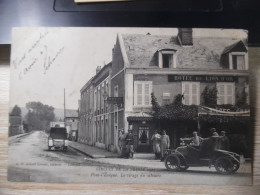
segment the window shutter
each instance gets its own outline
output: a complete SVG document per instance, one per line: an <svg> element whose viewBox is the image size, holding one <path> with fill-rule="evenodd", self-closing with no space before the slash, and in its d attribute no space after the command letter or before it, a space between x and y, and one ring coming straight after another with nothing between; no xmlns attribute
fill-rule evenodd
<svg viewBox="0 0 260 195"><path fill-rule="evenodd" d="M148 105L151 103L149 102L150 98L148 97L150 97L149 93L150 89L149 91L150 87L149 83L145 83L147 84L144 84L144 105Z"/></svg>
<svg viewBox="0 0 260 195"><path fill-rule="evenodd" d="M137 105L142 105L142 101L143 89L141 88L143 88L141 83L138 83L137 86L137 95L136 93L137 97Z"/></svg>
<svg viewBox="0 0 260 195"><path fill-rule="evenodd" d="M183 92L184 96L184 104L186 105L190 105L190 87L188 83L184 83L183 86L184 90L183 88L184 94Z"/></svg>

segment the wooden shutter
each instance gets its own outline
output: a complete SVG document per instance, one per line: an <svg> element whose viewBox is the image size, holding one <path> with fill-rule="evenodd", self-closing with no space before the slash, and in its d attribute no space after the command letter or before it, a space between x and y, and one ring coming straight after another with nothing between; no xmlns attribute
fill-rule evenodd
<svg viewBox="0 0 260 195"><path fill-rule="evenodd" d="M198 84L196 83L191 83L191 104L197 105L198 103Z"/></svg>
<svg viewBox="0 0 260 195"><path fill-rule="evenodd" d="M149 83L145 83L144 86L144 91L143 89L144 93L144 105L146 106L150 105L150 87Z"/></svg>
<svg viewBox="0 0 260 195"><path fill-rule="evenodd" d="M183 87L182 85L183 89L183 93L184 97L183 103L186 105L190 105L190 88L189 83L185 82L183 82Z"/></svg>
<svg viewBox="0 0 260 195"><path fill-rule="evenodd" d="M136 93L137 97L137 103L136 101L137 105L142 105L143 99L142 100L143 92L143 88L142 83L138 83L137 86L137 95Z"/></svg>

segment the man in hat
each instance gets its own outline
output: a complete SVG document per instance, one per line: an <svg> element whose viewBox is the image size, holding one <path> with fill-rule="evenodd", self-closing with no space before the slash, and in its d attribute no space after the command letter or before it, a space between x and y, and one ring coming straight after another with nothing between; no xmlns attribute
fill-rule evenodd
<svg viewBox="0 0 260 195"><path fill-rule="evenodd" d="M167 135L165 130L163 130L162 133L160 146L161 152L161 161L164 161L164 156L167 149L169 149L170 145L170 140L168 135Z"/></svg>
<svg viewBox="0 0 260 195"><path fill-rule="evenodd" d="M122 129L121 134L119 137L119 145L121 152L121 156L123 159L126 155L126 143L125 139L126 135L124 132L124 129L123 131Z"/></svg>
<svg viewBox="0 0 260 195"><path fill-rule="evenodd" d="M134 138L132 132L133 131L129 129L127 134L126 135L125 139L126 143L126 158L130 158L129 157L133 159L134 151L133 146L134 142Z"/></svg>
<svg viewBox="0 0 260 195"><path fill-rule="evenodd" d="M160 159L160 146L161 136L158 132L157 130L156 130L151 139L151 140L153 143L153 151L155 154L155 159Z"/></svg>
<svg viewBox="0 0 260 195"><path fill-rule="evenodd" d="M211 134L212 137L219 136L215 128L211 128L210 130Z"/></svg>

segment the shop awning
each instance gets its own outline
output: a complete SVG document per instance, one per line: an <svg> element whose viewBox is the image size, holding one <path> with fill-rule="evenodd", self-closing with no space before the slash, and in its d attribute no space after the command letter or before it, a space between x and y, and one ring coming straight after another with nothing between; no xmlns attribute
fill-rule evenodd
<svg viewBox="0 0 260 195"><path fill-rule="evenodd" d="M135 113L130 116L127 117L127 120L130 121L149 121L154 120L154 117L151 115L147 113L143 112L137 112L139 113Z"/></svg>
<svg viewBox="0 0 260 195"><path fill-rule="evenodd" d="M203 106L199 106L198 112L198 116L203 115L221 116L233 116L237 117L242 116L248 117L250 116L250 112L249 110L245 110L239 109L236 111L231 111L228 109L216 109L208 107Z"/></svg>

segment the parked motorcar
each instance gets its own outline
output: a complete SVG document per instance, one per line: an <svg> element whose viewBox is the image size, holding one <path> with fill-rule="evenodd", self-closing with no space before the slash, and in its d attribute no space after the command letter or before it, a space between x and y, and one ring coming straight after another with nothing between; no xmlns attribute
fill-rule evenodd
<svg viewBox="0 0 260 195"><path fill-rule="evenodd" d="M165 165L168 171L184 171L191 167L209 167L214 166L217 172L224 174L230 174L234 173L239 169L240 165L240 157L238 154L228 151L217 149L217 145L219 137L214 138L212 137L202 142L200 146L198 147L188 144L183 141L180 147L179 147L174 150L167 150L166 152Z"/></svg>
<svg viewBox="0 0 260 195"><path fill-rule="evenodd" d="M52 148L57 149L61 149L65 151L67 151L68 146L67 131L65 127L52 127L50 130L50 134L48 138L48 150L51 150Z"/></svg>

